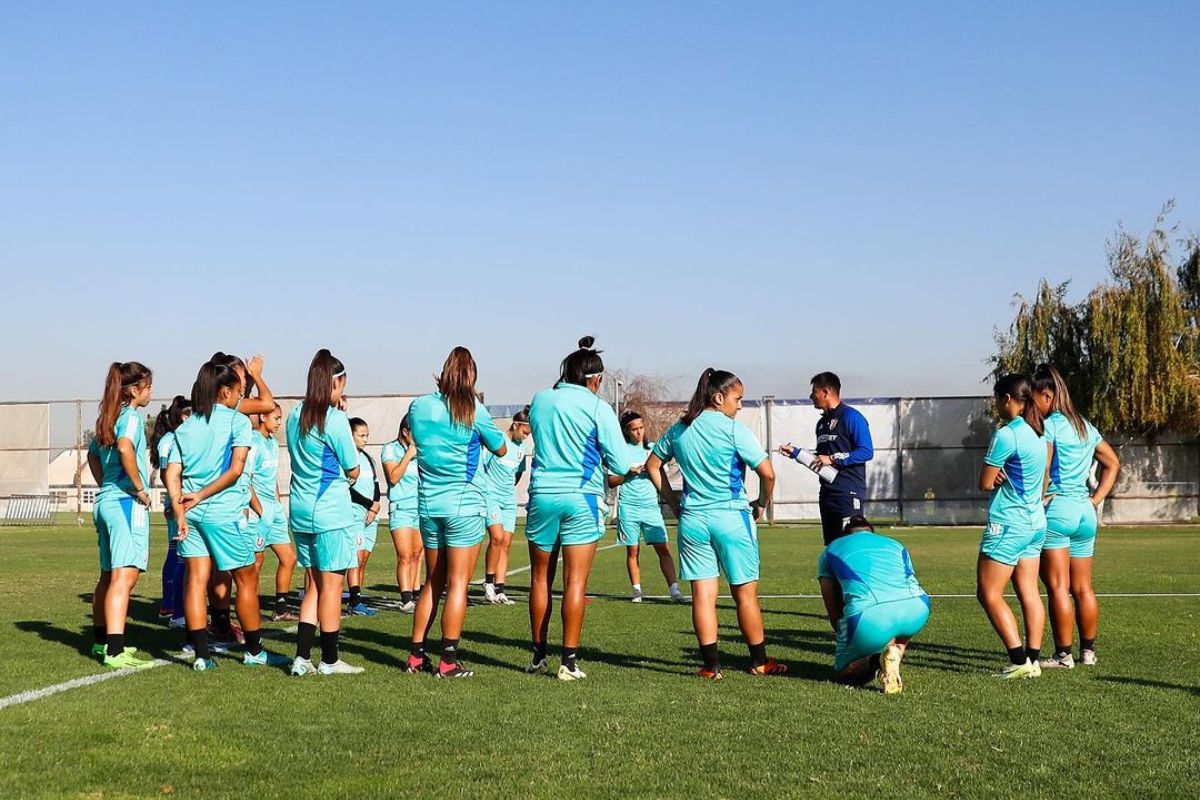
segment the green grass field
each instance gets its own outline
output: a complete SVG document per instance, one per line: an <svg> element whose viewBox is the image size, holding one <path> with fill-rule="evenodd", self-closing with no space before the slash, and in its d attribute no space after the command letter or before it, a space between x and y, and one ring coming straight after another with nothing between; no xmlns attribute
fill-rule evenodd
<svg viewBox="0 0 1200 800"><path fill-rule="evenodd" d="M696 659L688 609L661 602L629 604L621 547L598 553L582 653L589 680L571 685L521 672L528 659L526 606L471 608L463 641L464 659L479 671L474 681L441 681L401 672L411 619L394 612L343 621L344 658L368 668L360 677L291 679L279 670L252 670L225 656L217 672L203 675L173 664L0 710L0 797L341 797L768 798L939 797L984 798L1200 797L1196 728L1200 715L1200 597L1103 597L1099 665L1014 684L989 676L1005 662L998 642L973 598L934 598L932 619L905 661L906 691L897 698L829 683L833 642L818 598L764 599L769 647L792 668L787 678L757 679L738 671L749 663L728 600L721 605L725 681L713 685L692 677ZM0 698L103 672L85 653L90 642L89 597L97 569L92 530L65 526L0 529ZM1095 568L1100 592L1200 593L1200 531L1194 528L1103 529ZM972 594L977 533L965 530L907 529L894 532L911 550L920 580L931 594ZM763 527L764 595L813 594L820 535L813 527ZM177 652L180 638L156 620L163 531L155 528L151 570L139 585L127 639L157 657ZM368 575L368 594L387 600L395 556L384 533ZM645 586L656 595L664 589L651 559L643 558ZM293 638L280 632L268 645L291 656ZM529 574L524 571L509 582L522 601ZM514 544L514 568L527 563L521 539Z"/></svg>

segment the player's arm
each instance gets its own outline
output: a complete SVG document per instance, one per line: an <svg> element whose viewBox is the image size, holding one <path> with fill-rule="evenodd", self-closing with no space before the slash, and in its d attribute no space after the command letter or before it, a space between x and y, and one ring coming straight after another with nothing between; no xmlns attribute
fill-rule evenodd
<svg viewBox="0 0 1200 800"><path fill-rule="evenodd" d="M117 439L117 450L122 468L134 488L134 497L143 505L149 508L150 498L141 480L137 462L136 452L133 442L128 438L122 436Z"/></svg>
<svg viewBox="0 0 1200 800"><path fill-rule="evenodd" d="M769 458L764 458L754 470L759 479L759 497L750 504L756 521L761 519L766 508L769 504L772 497L776 479L772 463Z"/></svg>
<svg viewBox="0 0 1200 800"><path fill-rule="evenodd" d="M168 501L173 509L178 528L177 540L182 540L186 538L188 533L186 514L186 509L182 502L182 491L181 487L182 465L179 461L168 461L163 474L163 481L168 493Z"/></svg>
<svg viewBox="0 0 1200 800"><path fill-rule="evenodd" d="M247 378L255 395L243 399L238 407L239 411L247 416L257 414L268 414L273 411L276 402L262 375L263 359L262 354L255 354L246 364Z"/></svg>
<svg viewBox="0 0 1200 800"><path fill-rule="evenodd" d="M249 495L249 508L255 515L261 519L263 515L263 509L254 486L251 484Z"/></svg>
<svg viewBox="0 0 1200 800"><path fill-rule="evenodd" d="M229 488L235 484L244 470L249 447L245 446L238 446L233 448L230 466L214 481L196 492L183 495L181 502L184 506L185 510L194 506L198 503Z"/></svg>
<svg viewBox="0 0 1200 800"><path fill-rule="evenodd" d="M87 455L87 463L94 482L98 486L102 485L103 475L102 466L100 462L98 454L94 450L89 447Z"/></svg>
<svg viewBox="0 0 1200 800"><path fill-rule="evenodd" d="M1099 462L1101 470L1099 485L1090 498L1094 506L1099 506L1110 493L1114 487L1120 467L1120 462L1114 449L1106 441L1101 441L1095 450L1095 458Z"/></svg>
<svg viewBox="0 0 1200 800"><path fill-rule="evenodd" d="M652 452L645 464L645 471L661 500L668 505L677 518L680 514L680 502L678 496L669 482L665 462L657 453Z"/></svg>
<svg viewBox="0 0 1200 800"><path fill-rule="evenodd" d="M832 628L836 632L838 628L838 624L843 614L843 599L840 586L834 578L821 577L819 581L822 597L826 610L828 619Z"/></svg>
<svg viewBox="0 0 1200 800"><path fill-rule="evenodd" d="M982 492L990 492L1002 484L1006 479L1003 470L1003 466L1006 462L1016 451L1016 438L1009 428L1005 427L995 433L984 460L980 475L979 488Z"/></svg>

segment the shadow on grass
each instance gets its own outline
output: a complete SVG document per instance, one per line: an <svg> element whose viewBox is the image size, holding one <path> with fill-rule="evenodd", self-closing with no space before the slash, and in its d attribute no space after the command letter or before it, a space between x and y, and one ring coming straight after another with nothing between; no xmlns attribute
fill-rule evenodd
<svg viewBox="0 0 1200 800"><path fill-rule="evenodd" d="M14 627L21 631L34 634L44 641L60 644L77 653L90 657L90 651L93 644L93 637L90 625L74 628L56 625L46 620L23 620L14 623ZM127 623L125 633L127 643L154 657L170 657L171 644L179 638L161 627Z"/></svg>
<svg viewBox="0 0 1200 800"><path fill-rule="evenodd" d="M1200 696L1200 686L1192 685L1191 686L1171 683L1149 679L1118 676L1101 676L1096 679L1101 682L1120 684L1120 685L1181 691L1196 696Z"/></svg>

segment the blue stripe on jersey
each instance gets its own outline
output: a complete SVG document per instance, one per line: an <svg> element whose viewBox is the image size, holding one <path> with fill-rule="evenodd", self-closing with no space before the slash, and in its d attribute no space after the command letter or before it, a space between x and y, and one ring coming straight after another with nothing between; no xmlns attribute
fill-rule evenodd
<svg viewBox="0 0 1200 800"><path fill-rule="evenodd" d="M910 578L915 577L915 573L913 569L911 559L907 549L902 548L905 578Z"/></svg>
<svg viewBox="0 0 1200 800"><path fill-rule="evenodd" d="M481 442L478 431L473 431L472 435L467 447L466 470L466 480L469 484L473 479L478 469L480 460Z"/></svg>
<svg viewBox="0 0 1200 800"><path fill-rule="evenodd" d="M1025 478L1022 465L1022 461L1019 454L1013 454L1005 463L1004 468L1004 472L1013 489L1019 496L1023 496L1025 492Z"/></svg>
<svg viewBox="0 0 1200 800"><path fill-rule="evenodd" d="M744 484L744 478L745 462L735 451L731 460L730 469L730 485L731 499L739 499L742 495Z"/></svg>
<svg viewBox="0 0 1200 800"><path fill-rule="evenodd" d="M1053 451L1053 454L1050 465L1050 471L1051 481L1056 484L1061 481L1061 466L1059 456L1059 449L1056 444Z"/></svg>
<svg viewBox="0 0 1200 800"><path fill-rule="evenodd" d="M325 444L322 456L321 472L321 476L316 497L320 499L325 492L334 481L338 478L341 473L341 468L336 454L328 444Z"/></svg>
<svg viewBox="0 0 1200 800"><path fill-rule="evenodd" d="M222 466L222 474L230 469L232 462L233 447L234 441L231 434L227 444Z"/></svg>
<svg viewBox="0 0 1200 800"><path fill-rule="evenodd" d="M580 486L585 486L601 463L601 455L599 445L599 429L594 427L586 440L583 456L583 471Z"/></svg>
<svg viewBox="0 0 1200 800"><path fill-rule="evenodd" d="M826 562L834 576L839 582L846 581L853 581L864 585L868 585L846 562L836 555L828 552L828 549L826 552Z"/></svg>

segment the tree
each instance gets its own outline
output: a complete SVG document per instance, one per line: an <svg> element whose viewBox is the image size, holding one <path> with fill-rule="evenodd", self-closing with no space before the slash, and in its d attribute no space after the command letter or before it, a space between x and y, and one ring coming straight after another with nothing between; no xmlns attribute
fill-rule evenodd
<svg viewBox="0 0 1200 800"><path fill-rule="evenodd" d="M1068 283L1053 285L1043 279L1034 300L1016 296L1017 315L1007 331L996 334L997 354L991 359L994 377L1011 372L1030 372L1038 363L1049 362L1060 368L1079 408L1103 430L1145 434L1168 430L1190 434L1200 432L1200 242L1194 237L1183 242L1184 257L1175 263L1171 245L1175 229L1165 225L1174 205L1168 202L1144 240L1120 227L1107 247L1109 279L1092 290L1081 304L1067 302Z"/></svg>
<svg viewBox="0 0 1200 800"><path fill-rule="evenodd" d="M642 415L646 428L647 441L656 441L678 418L681 412L680 404L671 400L669 383L665 378L632 373L623 369L608 370L603 384L606 397L611 402L615 402L618 381L620 385L620 411L635 410Z"/></svg>

